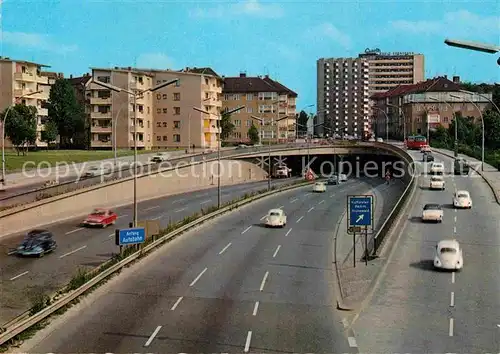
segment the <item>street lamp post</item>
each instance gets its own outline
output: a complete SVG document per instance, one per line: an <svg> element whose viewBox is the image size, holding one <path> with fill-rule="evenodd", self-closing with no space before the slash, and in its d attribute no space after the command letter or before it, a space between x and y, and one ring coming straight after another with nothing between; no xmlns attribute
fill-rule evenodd
<svg viewBox="0 0 500 354"><path fill-rule="evenodd" d="M3 118L2 123L2 172L1 181L3 186L7 185L6 184L6 173L5 152L5 124L7 120L9 112L13 106L14 105L10 105L7 110ZM40 93L44 92L40 90L35 92L28 93L17 98L15 99L17 100Z"/></svg>
<svg viewBox="0 0 500 354"><path fill-rule="evenodd" d="M114 164L116 167L117 163L117 124L119 115L123 107L123 104L119 109L116 115L112 124L113 132L113 140L114 160Z"/></svg>
<svg viewBox="0 0 500 354"><path fill-rule="evenodd" d="M218 172L217 180L218 198L218 208L222 207L221 206L221 165L220 167L221 159L221 138L222 128L219 126L219 137L217 143L217 150ZM222 118L222 116L234 113L241 110L246 107L241 105L240 107L233 109L218 115L197 107L191 107L196 111L209 115L214 115L218 117L219 125Z"/></svg>
<svg viewBox="0 0 500 354"><path fill-rule="evenodd" d="M487 96L479 93L465 90L460 90L460 92L465 93L471 95L476 95L480 97L485 99L494 106L498 113L500 114L500 108L496 105L494 101Z"/></svg>
<svg viewBox="0 0 500 354"><path fill-rule="evenodd" d="M470 99L466 100L471 103L478 111L480 115L482 128L482 142L481 151L482 149L481 156L481 171L484 171L484 163L485 143L485 128L483 114L481 110L477 104ZM462 97L450 94L450 97L462 100Z"/></svg>
<svg viewBox="0 0 500 354"><path fill-rule="evenodd" d="M453 107L449 102L440 100L434 97L429 97L430 100L438 102L444 103L450 107L452 114L454 122L454 131L455 135L454 146L454 158L458 157L458 120Z"/></svg>
<svg viewBox="0 0 500 354"><path fill-rule="evenodd" d="M389 119L387 113L382 109L376 106L373 106L372 108L382 112L385 116L386 120L385 118L386 125L385 123L386 141L387 143L388 139L388 123Z"/></svg>
<svg viewBox="0 0 500 354"><path fill-rule="evenodd" d="M387 106L399 109L403 118L403 141L406 141L407 132L406 125L406 117L403 110L402 106L398 105L395 105L390 103L386 103Z"/></svg>
<svg viewBox="0 0 500 354"><path fill-rule="evenodd" d="M136 90L135 92L131 91L106 83L96 80L92 79L91 83L94 83L100 86L108 89L115 92L119 93L121 92L126 93L133 97L133 109L134 114L133 118L134 126L134 170L133 193L133 203L134 207L133 222L133 226L137 228L137 220L138 216L137 207L137 98L142 96L145 92L154 92L160 89L173 84L177 83L180 79L174 79L160 84L148 89L144 90Z"/></svg>

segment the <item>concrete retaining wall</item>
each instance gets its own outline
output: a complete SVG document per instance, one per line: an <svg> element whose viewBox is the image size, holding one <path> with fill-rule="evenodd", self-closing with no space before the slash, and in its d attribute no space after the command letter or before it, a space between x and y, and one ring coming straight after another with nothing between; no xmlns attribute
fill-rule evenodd
<svg viewBox="0 0 500 354"><path fill-rule="evenodd" d="M0 213L0 237L19 232L25 231L51 223L85 215L96 207L116 207L131 204L133 200L133 179L123 180L104 185L92 187L47 199L26 206L10 209ZM204 189L217 187L217 162L208 162L161 173L137 178L137 197L139 201ZM267 173L262 169L254 164L245 161L221 160L221 185L224 186L262 180L267 179Z"/></svg>

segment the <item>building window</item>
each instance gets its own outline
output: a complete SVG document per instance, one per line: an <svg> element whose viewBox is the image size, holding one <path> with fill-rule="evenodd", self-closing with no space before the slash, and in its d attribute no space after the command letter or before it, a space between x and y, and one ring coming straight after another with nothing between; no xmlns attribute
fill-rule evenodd
<svg viewBox="0 0 500 354"><path fill-rule="evenodd" d="M161 136L157 136L156 139L157 141L161 141Z"/></svg>
<svg viewBox="0 0 500 354"><path fill-rule="evenodd" d="M241 99L240 96L240 94L233 94L233 100L238 101Z"/></svg>
<svg viewBox="0 0 500 354"><path fill-rule="evenodd" d="M175 87L180 87L180 80L179 78L176 82Z"/></svg>
<svg viewBox="0 0 500 354"><path fill-rule="evenodd" d="M179 115L181 114L181 110L180 107L174 107L174 115Z"/></svg>
<svg viewBox="0 0 500 354"><path fill-rule="evenodd" d="M160 100L162 96L162 95L158 93L156 96L157 100Z"/></svg>
<svg viewBox="0 0 500 354"><path fill-rule="evenodd" d="M161 82L161 80L157 80L156 83L158 86Z"/></svg>
<svg viewBox="0 0 500 354"><path fill-rule="evenodd" d="M228 94L224 94L224 99L225 101L229 101L230 100L232 95ZM208 97L208 94L206 94L206 97Z"/></svg>
<svg viewBox="0 0 500 354"><path fill-rule="evenodd" d="M163 136L163 141L168 141L168 137L167 136Z"/></svg>
<svg viewBox="0 0 500 354"><path fill-rule="evenodd" d="M209 85L209 81L206 77L205 80L205 85Z"/></svg>
<svg viewBox="0 0 500 354"><path fill-rule="evenodd" d="M168 110L167 108L163 108L163 114L167 114Z"/></svg>
<svg viewBox="0 0 500 354"><path fill-rule="evenodd" d="M254 95L251 93L246 95L246 100L248 101L252 101L254 99Z"/></svg>
<svg viewBox="0 0 500 354"><path fill-rule="evenodd" d="M165 101L167 98L167 94L163 94L162 97Z"/></svg>
<svg viewBox="0 0 500 354"><path fill-rule="evenodd" d="M162 111L161 108L157 108L157 114L161 114Z"/></svg>
<svg viewBox="0 0 500 354"><path fill-rule="evenodd" d="M150 108L151 107L147 106L147 114L150 114Z"/></svg>
<svg viewBox="0 0 500 354"><path fill-rule="evenodd" d="M173 122L174 124L174 129L180 129L181 122L179 121L175 121Z"/></svg>
<svg viewBox="0 0 500 354"><path fill-rule="evenodd" d="M278 96L276 92L259 92L258 95L258 99L261 100L277 100Z"/></svg>
<svg viewBox="0 0 500 354"><path fill-rule="evenodd" d="M98 75L97 80L102 82L105 83L110 83L110 76L99 76Z"/></svg>
<svg viewBox="0 0 500 354"><path fill-rule="evenodd" d="M174 93L173 96L173 100L176 101L180 101L181 97L180 98L180 93Z"/></svg>
<svg viewBox="0 0 500 354"><path fill-rule="evenodd" d="M181 138L180 134L174 134L173 137L174 142L178 142L179 143L181 142Z"/></svg>
<svg viewBox="0 0 500 354"><path fill-rule="evenodd" d="M246 123L246 127L251 127L252 125L252 120L247 120Z"/></svg>
<svg viewBox="0 0 500 354"><path fill-rule="evenodd" d="M236 127L241 127L241 120L234 120L233 123L235 126Z"/></svg>
<svg viewBox="0 0 500 354"><path fill-rule="evenodd" d="M246 110L247 113L253 113L253 108L251 107L247 107Z"/></svg>
<svg viewBox="0 0 500 354"><path fill-rule="evenodd" d="M274 113L274 105L259 105L259 113Z"/></svg>
<svg viewBox="0 0 500 354"><path fill-rule="evenodd" d="M161 128L161 122L157 122L156 125L158 128Z"/></svg>

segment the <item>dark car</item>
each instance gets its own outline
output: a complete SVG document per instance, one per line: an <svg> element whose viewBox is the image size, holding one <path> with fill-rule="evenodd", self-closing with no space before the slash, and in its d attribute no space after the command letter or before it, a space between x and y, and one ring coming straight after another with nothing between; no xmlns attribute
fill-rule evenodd
<svg viewBox="0 0 500 354"><path fill-rule="evenodd" d="M429 153L424 153L423 156L423 162L434 162L435 160L433 155Z"/></svg>
<svg viewBox="0 0 500 354"><path fill-rule="evenodd" d="M457 175L467 175L469 174L469 170L470 168L468 163L465 159L461 158L459 158L455 160L454 165L454 174Z"/></svg>
<svg viewBox="0 0 500 354"><path fill-rule="evenodd" d="M337 175L336 174L331 176L327 179L327 184L330 185L335 185L339 184L339 180Z"/></svg>
<svg viewBox="0 0 500 354"><path fill-rule="evenodd" d="M46 230L31 230L26 236L20 245L16 248L16 254L20 256L32 256L43 257L47 253L51 252L58 247L53 237L52 233Z"/></svg>

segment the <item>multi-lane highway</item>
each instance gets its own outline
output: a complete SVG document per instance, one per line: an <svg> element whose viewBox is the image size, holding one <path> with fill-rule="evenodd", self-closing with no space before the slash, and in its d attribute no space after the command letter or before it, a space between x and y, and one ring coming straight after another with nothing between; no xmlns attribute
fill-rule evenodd
<svg viewBox="0 0 500 354"><path fill-rule="evenodd" d="M110 258L118 250L114 243L114 228L100 229L81 228L78 224L83 220L79 218L51 225L45 227L54 233L58 246L56 252L39 259L27 258L19 258L13 255L8 255L9 251L17 246L22 239L24 235L18 234L0 239L0 293L0 325L30 308L30 294L42 292L50 294L63 286L77 271L78 267L90 268L96 266ZM138 204L139 220L158 220L163 228L170 222L181 221L185 217L217 204L217 189L211 189L142 202ZM253 191L265 190L267 186L267 181L222 187L222 202L233 200ZM132 205L116 209L119 218L115 226L119 228L126 227L132 219L133 212ZM271 181L276 186L293 181L292 180Z"/></svg>
<svg viewBox="0 0 500 354"><path fill-rule="evenodd" d="M498 353L500 349L500 229L498 219L500 208L487 184L475 173L469 177L449 175L445 177L446 191L431 191L427 189L429 182L429 176L420 177L421 189L416 197L416 202L410 213L408 222L384 276L370 303L354 323L353 329L361 352L460 353ZM464 268L460 273L438 272L433 269L433 259L437 241L454 238L460 242L464 253ZM444 209L444 219L442 224L423 224L420 219L423 206L428 203L442 204ZM469 190L474 204L472 210L455 210L452 206L452 197L455 190ZM436 154L436 159L444 161L449 172L452 168L452 159ZM421 160L419 152L412 155Z"/></svg>
<svg viewBox="0 0 500 354"><path fill-rule="evenodd" d="M102 287L83 303L69 312L19 349L29 352L288 352L353 352L335 309L336 303L332 257L332 242L335 226L344 211L346 195L366 192L382 183L377 180L352 180L339 186L329 186L326 193L311 194L310 186L283 193L254 203L211 222L200 229L185 234ZM289 218L284 229L266 229L262 224L267 211L272 208L283 208ZM392 207L382 199L376 202L384 208ZM382 195L391 195L390 189Z"/></svg>

